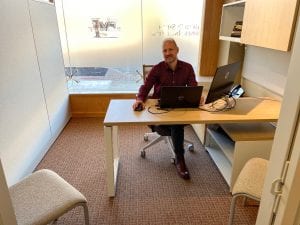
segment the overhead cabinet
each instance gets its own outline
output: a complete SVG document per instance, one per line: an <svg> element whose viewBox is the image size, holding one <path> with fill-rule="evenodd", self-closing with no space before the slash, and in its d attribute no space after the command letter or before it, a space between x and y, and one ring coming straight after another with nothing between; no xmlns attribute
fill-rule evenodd
<svg viewBox="0 0 300 225"><path fill-rule="evenodd" d="M265 1L257 0L249 0L245 1L237 1L226 4L223 5L222 19L220 33L220 39L238 42L245 44L268 48L283 51L289 51L290 49L293 36L294 27L297 16L298 0L263 0ZM235 24L238 20L243 22L241 35L240 39L231 37L231 33Z"/></svg>

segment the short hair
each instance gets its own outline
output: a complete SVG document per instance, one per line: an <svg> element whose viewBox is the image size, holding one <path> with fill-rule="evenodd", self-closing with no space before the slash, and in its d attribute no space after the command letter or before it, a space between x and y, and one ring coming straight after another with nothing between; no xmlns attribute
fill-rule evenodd
<svg viewBox="0 0 300 225"><path fill-rule="evenodd" d="M165 38L163 41L162 46L164 46L166 42L170 42L174 44L178 50L178 47L176 41L172 38Z"/></svg>

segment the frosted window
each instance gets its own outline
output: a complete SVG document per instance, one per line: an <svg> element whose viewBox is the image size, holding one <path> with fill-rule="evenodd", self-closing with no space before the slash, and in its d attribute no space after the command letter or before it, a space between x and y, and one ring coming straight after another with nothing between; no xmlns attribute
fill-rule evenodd
<svg viewBox="0 0 300 225"><path fill-rule="evenodd" d="M161 44L164 37L171 37L175 38L180 48L179 55L180 59L190 62L194 67L197 72L199 42L201 26L200 25L202 8L203 1L196 0L178 1L174 5L174 1L164 0L112 0L108 1L100 0L88 0L84 1L74 0L57 0L56 4L62 44L67 75L72 78L68 83L70 92L100 93L103 92L136 92L142 83L141 75L143 64L155 64L162 60Z"/></svg>
<svg viewBox="0 0 300 225"><path fill-rule="evenodd" d="M164 0L143 0L143 60L144 64L154 64L162 60L161 46L162 38L171 37L175 39L179 47L179 58L192 64L196 73L198 70L198 54L200 37L203 2L202 0L188 0L184 1Z"/></svg>

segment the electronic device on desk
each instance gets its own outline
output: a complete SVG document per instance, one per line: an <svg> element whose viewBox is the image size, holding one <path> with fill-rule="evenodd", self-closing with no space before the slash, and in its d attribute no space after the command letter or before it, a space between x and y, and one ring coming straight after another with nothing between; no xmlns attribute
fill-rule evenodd
<svg viewBox="0 0 300 225"><path fill-rule="evenodd" d="M144 108L142 103L139 103L135 109L134 107L134 111L143 111Z"/></svg>
<svg viewBox="0 0 300 225"><path fill-rule="evenodd" d="M242 96L245 92L243 88L242 89L241 85L237 85L233 87L229 93L229 97L238 98Z"/></svg>
<svg viewBox="0 0 300 225"><path fill-rule="evenodd" d="M237 62L230 64L219 67L218 67L216 71L209 89L205 104L213 102L225 96L230 94L231 91L233 91L232 88L234 86L234 82L235 80L241 65L241 62Z"/></svg>
<svg viewBox="0 0 300 225"><path fill-rule="evenodd" d="M244 92L243 88L239 85L234 85L239 70L242 62L237 62L219 67L218 67L216 71L208 92L207 99L206 97L205 106L201 108L207 110L209 108L213 111L220 111L228 109L234 107L235 100L233 103L228 99L232 97L235 98L242 96Z"/></svg>
<svg viewBox="0 0 300 225"><path fill-rule="evenodd" d="M204 86L162 86L160 92L159 108L161 109L188 108L199 108L200 101L202 93L203 87Z"/></svg>

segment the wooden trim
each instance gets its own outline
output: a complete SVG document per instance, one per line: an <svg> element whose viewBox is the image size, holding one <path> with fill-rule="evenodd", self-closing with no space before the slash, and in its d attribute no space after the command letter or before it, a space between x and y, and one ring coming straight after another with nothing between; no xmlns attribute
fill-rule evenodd
<svg viewBox="0 0 300 225"><path fill-rule="evenodd" d="M70 100L72 117L100 117L104 118L110 101L112 99L134 99L136 95L137 94L131 93L133 94L71 94L70 96Z"/></svg>
<svg viewBox="0 0 300 225"><path fill-rule="evenodd" d="M248 141L267 140L273 140L275 132L275 127L270 124L271 123L243 123L233 124L227 123L229 124L219 124L222 128L231 139L236 142L239 141Z"/></svg>
<svg viewBox="0 0 300 225"><path fill-rule="evenodd" d="M205 12L203 30L203 34L201 46L200 69L200 76L213 76L216 70L218 61L219 43L219 34L221 18L222 11L223 1L215 0L206 0L205 5Z"/></svg>

